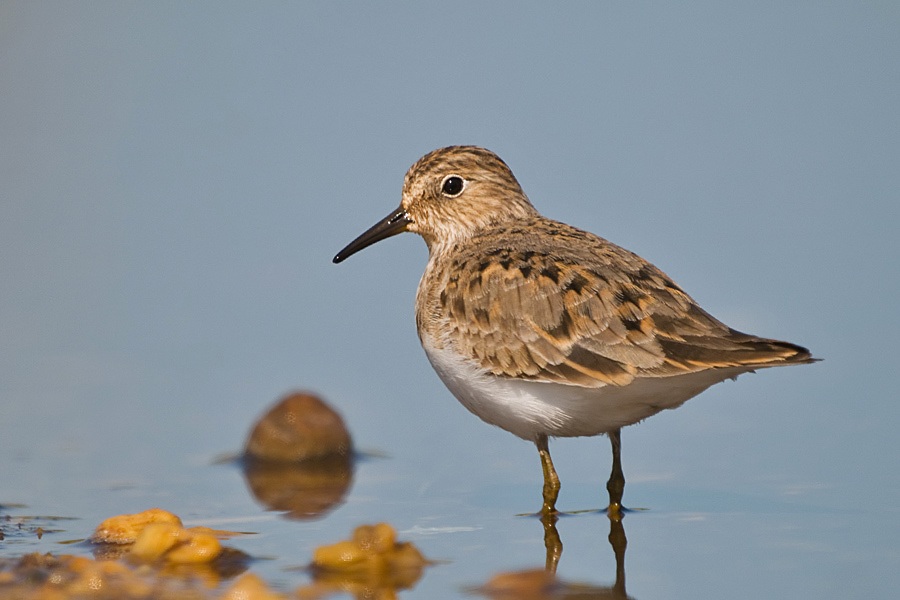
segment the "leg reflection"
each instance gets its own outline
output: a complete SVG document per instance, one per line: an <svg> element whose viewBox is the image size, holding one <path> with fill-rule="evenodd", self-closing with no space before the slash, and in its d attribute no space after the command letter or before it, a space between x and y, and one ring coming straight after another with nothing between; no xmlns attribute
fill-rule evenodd
<svg viewBox="0 0 900 600"><path fill-rule="evenodd" d="M596 598L627 599L625 575L625 555L627 544L627 540L622 520L621 514L609 517L609 523L610 527L608 540L615 556L616 568L615 583L608 587L599 587L586 591L597 592ZM562 553L563 547L561 539L556 526L557 519L555 515L541 517L541 521L544 529L544 538L546 554L545 567L547 572L555 576Z"/></svg>
<svg viewBox="0 0 900 600"><path fill-rule="evenodd" d="M610 531L608 539L615 555L616 565L616 575L615 582L612 588L615 598L627 598L625 583L625 553L627 545L627 541L621 517L617 518L610 518Z"/></svg>
<svg viewBox="0 0 900 600"><path fill-rule="evenodd" d="M543 514L541 520L544 530L544 540L546 552L545 565L545 570L554 575L557 570L557 566L563 550L562 543L556 525L558 518L555 514L550 515Z"/></svg>

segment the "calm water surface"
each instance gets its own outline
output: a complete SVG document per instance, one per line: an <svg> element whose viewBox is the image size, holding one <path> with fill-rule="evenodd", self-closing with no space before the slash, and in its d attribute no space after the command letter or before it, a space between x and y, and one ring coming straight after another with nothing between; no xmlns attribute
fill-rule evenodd
<svg viewBox="0 0 900 600"><path fill-rule="evenodd" d="M170 405L155 422L120 421L110 433L96 426L108 419L100 405L79 414L61 408L73 420L64 437L49 432L56 415L19 413L16 427L4 426L2 502L26 505L8 507L7 540L0 542L0 555L15 556L31 551L90 554L89 546L64 543L87 537L99 521L114 514L159 506L180 514L186 523L256 533L228 543L255 557L249 568L284 591L308 581L304 567L316 546L342 539L358 524L388 521L436 563L405 596L426 598L461 597L499 572L544 567L546 556L545 531L537 518L519 515L540 506L540 469L534 448L461 412L431 443L413 438L375 450L357 462L345 494L336 493L319 515L297 519L284 511L268 510L259 498L268 496L233 463L213 464L216 453L202 450L215 436ZM841 481L790 480L792 469L784 467L804 452L788 440L774 441L789 457L772 466L751 457L737 458L730 453L753 452L759 440L735 440L719 433L680 435L678 429L698 415L722 419L736 402L726 398L733 385L623 432L628 505L647 509L626 514L620 532L603 513L587 510L600 508L609 454L605 438L558 441L553 447L563 482L562 510L585 511L561 517L556 527L563 549L557 572L566 581L619 590L637 598L735 597L888 597L898 580L897 511L874 500L861 503ZM42 538L12 531L23 516L63 517L67 520L37 519L48 531ZM814 366L783 374L807 381L815 378ZM358 443L378 435L350 421ZM404 425L429 429L416 415L408 415ZM721 462L737 461L739 472L722 471ZM740 407L739 416L767 408L759 403L754 407ZM661 444L676 445L661 453Z"/></svg>

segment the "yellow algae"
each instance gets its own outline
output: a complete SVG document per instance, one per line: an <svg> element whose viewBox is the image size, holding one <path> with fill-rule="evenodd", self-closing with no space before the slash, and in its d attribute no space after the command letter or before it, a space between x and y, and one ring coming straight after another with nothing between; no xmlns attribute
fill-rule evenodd
<svg viewBox="0 0 900 600"><path fill-rule="evenodd" d="M350 539L317 548L314 552L312 564L314 583L297 591L301 597L313 597L328 590L349 592L358 597L375 597L384 598L393 597L397 590L410 588L417 582L428 562L411 542L397 542L395 529L384 522L374 525L364 525L356 528Z"/></svg>
<svg viewBox="0 0 900 600"><path fill-rule="evenodd" d="M193 532L189 530L185 530L189 535L187 540L171 549L165 556L165 560L172 563L183 564L206 563L213 561L222 553L222 546L216 538L210 534Z"/></svg>
<svg viewBox="0 0 900 600"><path fill-rule="evenodd" d="M167 523L153 523L143 528L130 550L129 556L133 558L150 561L159 559L167 552L177 545L186 541L185 529L178 525Z"/></svg>
<svg viewBox="0 0 900 600"><path fill-rule="evenodd" d="M93 600L212 600L218 598L229 600L287 600L288 597L271 591L261 579L255 575L243 574L223 591L221 587L222 576L215 574L210 564L194 565L177 565L167 562L160 562L153 566L145 564L138 565L120 560L95 560L84 556L42 554L32 553L13 560L0 557L0 598L15 598L19 600L83 600L89 598Z"/></svg>
<svg viewBox="0 0 900 600"><path fill-rule="evenodd" d="M342 541L326 546L319 547L314 551L313 560L314 566L326 569L346 569L365 561L374 555L362 548L354 541L350 540Z"/></svg>
<svg viewBox="0 0 900 600"><path fill-rule="evenodd" d="M377 553L385 553L394 549L396 545L396 532L388 523L379 523L375 525L365 525L358 527L354 530L352 540L363 549Z"/></svg>
<svg viewBox="0 0 900 600"><path fill-rule="evenodd" d="M134 543L143 529L151 524L164 523L176 525L180 527L182 523L179 517L170 512L157 508L153 508L139 513L119 515L109 518L100 523L91 537L91 541L97 543L120 544L127 544Z"/></svg>
<svg viewBox="0 0 900 600"><path fill-rule="evenodd" d="M159 560L174 564L197 564L208 563L217 559L223 552L223 547L217 538L226 538L239 534L236 532L217 530L206 527L183 528L181 519L172 513L157 508L132 515L122 515L107 519L98 526L91 540L95 542L113 543L119 546L132 544L125 552L119 553L102 552L104 558L117 558L125 556L133 560L150 562ZM233 550L232 554L241 554Z"/></svg>
<svg viewBox="0 0 900 600"><path fill-rule="evenodd" d="M157 523L146 526L132 547L129 554L131 558L147 561L163 560L175 564L207 563L216 559L222 552L222 547L216 537L207 532L184 528L173 524L163 523Z"/></svg>
<svg viewBox="0 0 900 600"><path fill-rule="evenodd" d="M93 560L83 556L40 554L35 553L23 556L14 562L0 559L0 568L5 569L0 580L0 597L27 600L70 600L83 598L124 600L206 598L211 596L191 593L191 588L182 581L163 578L154 579L145 572L139 572L118 561Z"/></svg>
<svg viewBox="0 0 900 600"><path fill-rule="evenodd" d="M115 544L99 544L94 548L102 557L42 554L32 553L17 559L0 559L0 598L15 598L25 600L73 600L87 598L95 600L129 600L210 599L219 597L222 581L238 576L246 569L248 555L222 545L218 538L235 534L203 527L184 528L177 516L166 511L155 509L134 515L122 515L104 521L97 529L94 540L118 540ZM242 578L230 587L236 592L228 598L245 598L249 600L276 600L284 597L262 593L266 588L262 581ZM253 594L235 595L254 587L258 590ZM110 557L109 548L120 549ZM131 539L130 546L120 542Z"/></svg>
<svg viewBox="0 0 900 600"><path fill-rule="evenodd" d="M286 600L287 596L272 591L260 577L251 573L245 573L237 579L225 590L220 598L222 600Z"/></svg>
<svg viewBox="0 0 900 600"><path fill-rule="evenodd" d="M405 542L397 545L390 555L390 560L389 564L392 570L399 572L413 571L419 570L428 563L417 547L410 542Z"/></svg>

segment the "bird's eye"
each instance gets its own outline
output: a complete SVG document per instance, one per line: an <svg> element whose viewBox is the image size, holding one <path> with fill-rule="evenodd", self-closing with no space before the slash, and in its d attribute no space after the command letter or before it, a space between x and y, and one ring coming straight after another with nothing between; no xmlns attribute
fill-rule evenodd
<svg viewBox="0 0 900 600"><path fill-rule="evenodd" d="M445 177L441 186L441 190L444 195L450 197L455 197L462 193L465 187L465 180L457 175L450 175Z"/></svg>

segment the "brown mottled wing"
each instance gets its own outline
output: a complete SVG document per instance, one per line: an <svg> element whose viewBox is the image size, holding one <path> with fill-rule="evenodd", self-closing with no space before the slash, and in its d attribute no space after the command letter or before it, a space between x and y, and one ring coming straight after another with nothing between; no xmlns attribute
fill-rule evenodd
<svg viewBox="0 0 900 600"><path fill-rule="evenodd" d="M629 384L636 376L668 376L718 367L744 366L754 368L811 360L806 349L783 342L758 338L732 330L704 311L665 274L636 255L595 236L558 223L542 221L536 227L511 229L502 237L492 235L490 240L470 240L468 259L454 261L440 295L440 307L452 327L448 334L457 349L497 375L543 381L561 381L587 387ZM542 235L535 234L542 227L551 229ZM497 239L506 239L506 243L497 247Z"/></svg>

